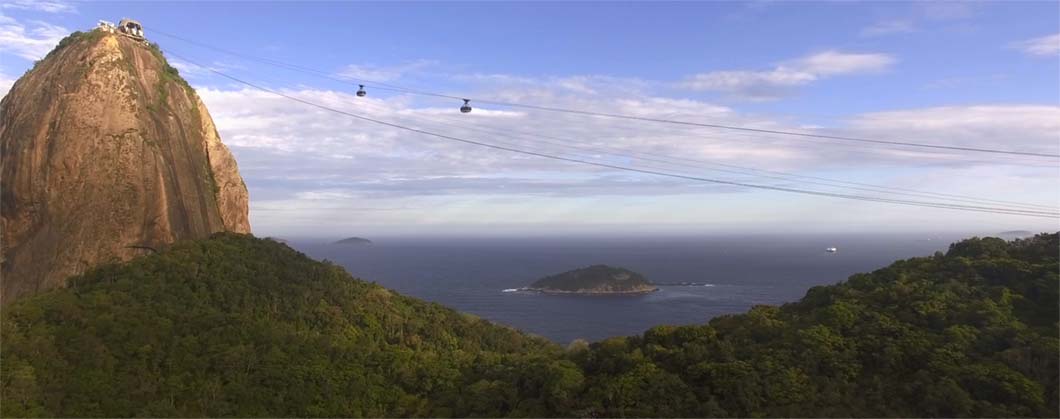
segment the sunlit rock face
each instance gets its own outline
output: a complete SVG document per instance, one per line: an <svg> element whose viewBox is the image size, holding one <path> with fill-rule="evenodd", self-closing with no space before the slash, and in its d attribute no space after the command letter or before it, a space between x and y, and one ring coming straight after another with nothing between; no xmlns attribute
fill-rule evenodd
<svg viewBox="0 0 1060 419"><path fill-rule="evenodd" d="M95 31L71 35L16 82L0 105L0 201L2 245L2 304L50 288L63 287L67 278L99 264L127 260L181 239L203 238L220 231L250 233L247 190L232 155L222 143L207 110L192 88L169 66L157 48L122 35Z"/></svg>

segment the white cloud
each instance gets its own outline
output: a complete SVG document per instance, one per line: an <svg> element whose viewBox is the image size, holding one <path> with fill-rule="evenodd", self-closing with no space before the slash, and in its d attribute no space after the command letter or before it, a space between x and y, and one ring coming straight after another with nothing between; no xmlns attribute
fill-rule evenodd
<svg viewBox="0 0 1060 419"><path fill-rule="evenodd" d="M833 51L820 52L792 62L788 64L797 70L811 73L823 77L837 75L880 71L887 68L896 61L891 55L875 53L844 53Z"/></svg>
<svg viewBox="0 0 1060 419"><path fill-rule="evenodd" d="M753 97L773 97L778 88L782 88L805 85L818 79L817 75L806 72L788 68L781 67L776 69L767 71L746 71L742 70L728 71L717 71L695 75L686 80L684 86L699 90L712 90L736 93Z"/></svg>
<svg viewBox="0 0 1060 419"><path fill-rule="evenodd" d="M53 13L75 13L77 10L73 4L62 1L19 0L6 0L6 3L0 4L0 8L5 9L27 10L40 12Z"/></svg>
<svg viewBox="0 0 1060 419"><path fill-rule="evenodd" d="M208 106L225 142L233 148L257 206L313 208L300 214L323 212L337 216L321 208L416 208L428 196L433 201L484 196L590 197L594 196L684 194L707 191L732 191L729 187L693 184L572 164L458 143L379 126L294 103L259 91L198 88L199 93ZM607 154L608 150L619 153L644 151L720 161L762 157L781 165L788 159L799 160L788 151L764 141L745 141L726 145L717 134L695 135L655 127L589 118L477 107L471 114L460 114L455 106L439 106L433 103L415 104L410 98L375 95L360 99L348 93L318 90L291 90L287 93L374 118L459 137L558 155L649 168L663 164ZM727 112L725 108L697 102L653 98L641 100L601 100L591 105L610 111L648 115L669 112L671 116L712 115L734 122L756 123ZM367 217L391 219L396 213L409 212L421 217L434 203L421 210L373 211ZM277 210L254 216L281 217ZM695 172L693 168L678 166L671 169ZM305 203L305 196L313 196L318 200Z"/></svg>
<svg viewBox="0 0 1060 419"><path fill-rule="evenodd" d="M1028 55L1040 57L1057 57L1060 53L1060 33L1049 35L1016 42L1009 44L1009 48L1017 49Z"/></svg>
<svg viewBox="0 0 1060 419"><path fill-rule="evenodd" d="M1060 107L1035 105L979 105L924 108L920 109L877 112L861 115L850 120L848 126L851 131L869 138L896 138L916 142L953 145L967 147L1027 151L1051 154L1060 154ZM1029 159L1034 161L1027 164L1056 166L1055 160ZM979 155L984 160L993 159L997 156Z"/></svg>
<svg viewBox="0 0 1060 419"><path fill-rule="evenodd" d="M915 31L914 25L911 20L887 20L885 21L881 21L862 29L860 34L867 37L888 35L893 34L910 33Z"/></svg>
<svg viewBox="0 0 1060 419"><path fill-rule="evenodd" d="M28 60L37 60L43 58L63 38L68 35L71 31L63 27L39 21L30 21L30 27L9 17L0 16L0 53L10 53Z"/></svg>
<svg viewBox="0 0 1060 419"><path fill-rule="evenodd" d="M14 84L15 80L6 74L0 68L0 99L6 96L7 93Z"/></svg>
<svg viewBox="0 0 1060 419"><path fill-rule="evenodd" d="M889 68L896 60L891 55L876 53L846 53L835 51L826 51L781 63L772 69L763 71L741 70L717 71L693 75L682 82L681 86L697 90L707 90L725 92L737 97L752 99L775 99L789 93L792 88L809 84L822 79L834 76L876 72Z"/></svg>
<svg viewBox="0 0 1060 419"><path fill-rule="evenodd" d="M450 80L468 84L478 91L487 92L489 96L508 102L572 100L588 96L603 96L616 91L622 91L629 96L636 96L656 87L665 87L664 83L629 77L619 77L602 75L546 76L534 77L521 75L470 73L456 73L445 76Z"/></svg>
<svg viewBox="0 0 1060 419"><path fill-rule="evenodd" d="M458 143L381 126L298 104L260 91L199 88L226 143L232 147L253 196L252 219L264 234L325 233L338 219L354 228L396 228L400 226L445 226L528 221L587 225L600 220L635 225L645 219L695 220L707 214L720 223L740 221L741 214L769 208L774 199L784 199L793 214L813 213L818 206L841 212L848 209L927 217L915 211L770 193L572 164ZM946 191L997 198L1046 202L1056 182L1051 169L990 156L980 158L912 149L656 124L478 105L471 114L461 114L450 100L378 94L359 99L348 92L302 88L284 92L361 115L439 133L526 150L650 170L753 183L835 190L824 186L766 177L738 167L752 167L920 189L929 181ZM500 76L489 77L489 91L505 91L530 103L649 117L703 121L728 125L994 148L1037 150L1056 154L1056 133L1060 131L1060 108L1010 105L910 109L861 115L831 129L790 120L747 115L730 108L696 100L666 98L648 94L618 95L594 85L595 95L571 95L567 87L512 77L513 84L498 89ZM848 61L825 67L826 59L806 60L800 66L821 75L864 68ZM978 171L992 175L989 191L952 184ZM648 203L668 203L669 217L651 212Z"/></svg>
<svg viewBox="0 0 1060 419"><path fill-rule="evenodd" d="M185 78L194 80L207 79L215 76L214 71L225 72L229 72L232 70L245 70L244 66L240 64L223 61L214 61L204 67L198 64L192 63L176 57L166 57L167 61L170 65L178 70L180 75Z"/></svg>
<svg viewBox="0 0 1060 419"><path fill-rule="evenodd" d="M173 67L177 69L182 76L186 77L194 75L201 75L212 74L204 68L198 65L184 61L178 58L171 58L167 58L168 63Z"/></svg>
<svg viewBox="0 0 1060 419"><path fill-rule="evenodd" d="M349 64L337 73L336 76L342 78L356 81L373 82L387 82L399 79L405 75L412 72L421 71L432 66L438 65L436 61L428 60L418 60L395 65L386 66L370 64Z"/></svg>

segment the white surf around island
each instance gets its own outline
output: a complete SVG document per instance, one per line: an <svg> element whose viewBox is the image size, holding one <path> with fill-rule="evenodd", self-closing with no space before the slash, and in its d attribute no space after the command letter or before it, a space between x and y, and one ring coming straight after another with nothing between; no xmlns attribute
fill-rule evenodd
<svg viewBox="0 0 1060 419"><path fill-rule="evenodd" d="M651 284L658 287L715 287L715 284L707 283L685 282L679 283L663 283ZM507 288L500 291L506 293L526 292L531 293L551 294L549 293L527 287L522 287L518 288Z"/></svg>
<svg viewBox="0 0 1060 419"><path fill-rule="evenodd" d="M652 285L663 287L699 287L697 286L706 287L713 287L716 285L709 283L687 282L682 282L678 283L656 283Z"/></svg>

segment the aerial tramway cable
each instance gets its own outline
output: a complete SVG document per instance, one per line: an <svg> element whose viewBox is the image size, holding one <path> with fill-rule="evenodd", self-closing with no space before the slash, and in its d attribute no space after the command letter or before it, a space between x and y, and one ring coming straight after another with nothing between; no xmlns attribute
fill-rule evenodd
<svg viewBox="0 0 1060 419"><path fill-rule="evenodd" d="M449 95L406 88L394 85L365 79L356 81L334 77L325 72L307 67L266 58L262 58L227 50L154 29L155 33L205 48L248 59L288 68L292 70L312 73L338 82L365 85L379 89L397 91L405 93L466 101L460 112L470 112L470 107L465 103L470 100L481 103L551 112L557 112L589 116L659 123L706 128L731 130L755 133L807 138L811 138L870 144L889 145L939 150L986 153L1002 155L1045 157L1053 159L1060 159L1060 154L951 145L888 140L770 129L677 120L555 107Z"/></svg>
<svg viewBox="0 0 1060 419"><path fill-rule="evenodd" d="M505 146L420 129L364 116L334 108L290 95L249 82L209 67L200 66L208 71L246 86L316 108L377 124L452 141L532 156L630 172L750 188L838 198L862 201L888 203L921 207L938 208L977 212L1060 219L1060 214L1053 212L996 207L964 205L938 202L905 200L855 195L776 186L763 185L671 173L655 170L641 169L614 164L597 162L580 158L565 157L547 153L526 150L515 147ZM195 62L171 53L176 57L196 65Z"/></svg>
<svg viewBox="0 0 1060 419"><path fill-rule="evenodd" d="M775 171L679 157L641 151L626 151L632 153L711 166L718 166L736 169L735 171L713 168L706 168L694 165L625 154L609 149L575 146L579 141L566 138L561 138L538 133L525 133L510 129L503 131L471 126L466 119L461 119L460 124L446 123L419 114L416 119L430 121L434 123L468 130L491 133L515 139L511 134L520 134L533 137L538 142L574 149L617 156L629 159L639 159L684 167L776 179L796 181L800 178L805 183L835 188L841 188L917 197L940 198L986 205L997 204L1034 209L1053 210L1056 206L991 199L971 196L924 191L906 188L884 186ZM770 175L758 175L740 172L741 170L759 173L767 173ZM540 138L552 139L563 142L559 143L540 140ZM358 89L357 96L362 97L363 87Z"/></svg>
<svg viewBox="0 0 1060 419"><path fill-rule="evenodd" d="M537 137L555 140L561 142L552 142L538 139L534 141L556 146L625 158L632 158L689 168L707 170L781 180L796 181L814 185L916 197L939 198L956 201L980 204L987 203L1042 210L1055 209L1055 206L982 198L971 196L924 191L854 182L763 169L670 156L654 153L638 151L631 151L626 153L642 154L658 158L644 157L626 154L603 148L572 145L579 142L572 139L522 132L515 130L501 130L444 122L424 116L417 116L417 118L441 125L515 139L512 134L521 135L525 137ZM725 167L733 170L703 167L699 165L718 166ZM696 163L700 165L672 161L674 160ZM746 172L768 173L765 175Z"/></svg>
<svg viewBox="0 0 1060 419"><path fill-rule="evenodd" d="M921 191L911 189L897 188L788 173L692 159L686 159L648 152L630 151L626 153L641 154L660 157L658 158L649 158L617 152L613 150L596 147L589 147L574 145L579 141L571 139L549 136L544 134L528 133L510 129L504 131L479 127L464 123L459 124L442 121L418 114L415 120L423 120L439 125L451 127L458 129L488 133L493 137L498 136L518 140L513 134L532 138L535 143L541 143L593 153L610 155L627 159L636 159L689 168L791 181L800 181L804 183L835 188L841 188L917 197L940 198L979 204L990 203L1030 209L1053 209L1055 206L999 200L952 194ZM697 163L703 165L727 167L735 170L719 169L672 161L676 160ZM552 142L539 139L540 138L553 139L561 142ZM746 172L769 173L765 175ZM367 105L361 101L360 106Z"/></svg>

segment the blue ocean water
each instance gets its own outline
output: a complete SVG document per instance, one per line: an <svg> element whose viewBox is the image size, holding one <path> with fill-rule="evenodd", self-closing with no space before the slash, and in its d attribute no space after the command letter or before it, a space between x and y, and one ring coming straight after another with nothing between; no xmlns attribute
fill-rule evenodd
<svg viewBox="0 0 1060 419"><path fill-rule="evenodd" d="M932 255L959 237L879 235L762 236L723 236L696 238L625 238L485 239L481 238L375 239L371 246L355 246L293 241L289 245L317 259L328 259L346 268L352 275L424 300L432 301L565 344L577 338L593 341L612 336L639 334L653 326L665 324L679 325L702 323L717 315L740 313L757 304L780 304L797 300L812 286L837 283L854 273L871 271L903 258ZM503 290L524 287L540 277L594 264L606 264L628 268L641 273L654 283L703 282L709 286L662 286L659 292L635 296L595 296L551 295ZM825 252L826 247L839 247L836 253Z"/></svg>

